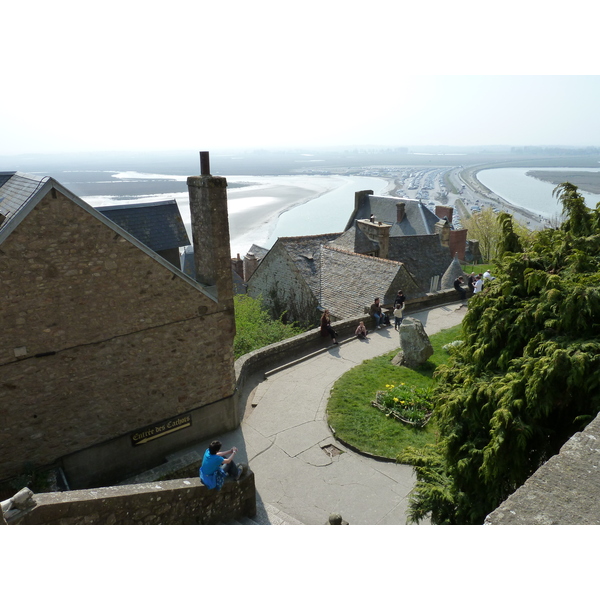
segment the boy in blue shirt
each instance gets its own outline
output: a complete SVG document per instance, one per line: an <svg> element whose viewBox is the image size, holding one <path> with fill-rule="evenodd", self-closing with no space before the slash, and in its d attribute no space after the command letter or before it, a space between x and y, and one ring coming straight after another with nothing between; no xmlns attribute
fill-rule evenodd
<svg viewBox="0 0 600 600"><path fill-rule="evenodd" d="M215 489L220 490L227 475L232 476L237 482L245 470L243 466L236 466L233 460L238 448L233 447L229 450L220 452L221 442L215 439L209 446L205 452L199 474L201 482L210 489Z"/></svg>

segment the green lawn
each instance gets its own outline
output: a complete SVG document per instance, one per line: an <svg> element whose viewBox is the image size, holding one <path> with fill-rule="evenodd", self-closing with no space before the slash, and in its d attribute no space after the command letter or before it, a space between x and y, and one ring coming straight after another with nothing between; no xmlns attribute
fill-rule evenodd
<svg viewBox="0 0 600 600"><path fill-rule="evenodd" d="M378 390L385 390L385 386L404 384L425 390L434 385L433 373L437 366L447 360L449 354L441 348L446 344L457 339L461 339L461 324L432 336L430 340L434 349L434 354L425 364L416 369L392 366L391 361L399 350L364 362L346 373L335 383L330 396L327 409L328 422L341 440L362 451L379 456L394 459L408 446L420 447L436 441L437 430L434 417L424 429L418 429L401 423L387 416L370 404Z"/></svg>

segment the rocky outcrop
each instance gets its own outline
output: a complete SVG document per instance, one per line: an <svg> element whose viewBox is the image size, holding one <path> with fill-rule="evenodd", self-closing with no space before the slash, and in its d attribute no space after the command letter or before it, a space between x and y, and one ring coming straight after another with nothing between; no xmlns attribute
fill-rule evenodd
<svg viewBox="0 0 600 600"><path fill-rule="evenodd" d="M400 343L401 351L392 359L392 364L398 366L403 365L412 368L424 363L433 355L433 348L426 333L422 323L418 319L405 317L399 329Z"/></svg>

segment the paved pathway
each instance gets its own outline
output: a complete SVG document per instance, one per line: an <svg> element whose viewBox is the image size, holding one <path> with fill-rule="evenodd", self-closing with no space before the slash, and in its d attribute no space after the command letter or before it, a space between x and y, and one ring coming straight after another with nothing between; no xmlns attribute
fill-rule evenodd
<svg viewBox="0 0 600 600"><path fill-rule="evenodd" d="M238 462L247 462L254 473L259 502L282 515L288 515L304 524L325 524L331 513L339 513L351 524L406 524L407 497L415 482L411 467L367 458L348 449L334 439L326 421L326 407L332 385L342 374L365 360L398 348L398 335L391 326L371 333L367 340L350 340L309 359L284 369L265 379L256 377L248 382L243 394L246 404L241 428L220 437L224 448L238 446ZM466 306L456 303L408 315L422 321L428 336L460 323L466 311ZM203 449L209 440L198 445Z"/></svg>

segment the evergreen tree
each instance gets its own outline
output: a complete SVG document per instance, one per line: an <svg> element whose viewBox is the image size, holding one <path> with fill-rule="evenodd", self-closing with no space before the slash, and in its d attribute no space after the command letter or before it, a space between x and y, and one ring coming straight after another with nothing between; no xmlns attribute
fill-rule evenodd
<svg viewBox="0 0 600 600"><path fill-rule="evenodd" d="M436 411L440 433L440 442L426 453L407 452L402 458L415 464L418 481L412 496L409 517L416 522L430 514L433 523L478 524L554 454L576 432L584 428L600 411L600 205L590 211L574 185L564 183L555 190L566 218L561 228L544 230L525 242L515 238L509 216L503 217L501 247L503 253L495 268L496 280L486 284L484 292L473 297L463 323L463 343L437 372L439 383Z"/></svg>

